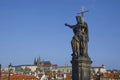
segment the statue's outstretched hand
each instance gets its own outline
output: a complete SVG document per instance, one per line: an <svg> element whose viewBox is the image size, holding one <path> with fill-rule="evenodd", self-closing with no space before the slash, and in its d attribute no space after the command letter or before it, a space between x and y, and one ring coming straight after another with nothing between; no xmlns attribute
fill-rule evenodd
<svg viewBox="0 0 120 80"><path fill-rule="evenodd" d="M70 26L66 23L63 25L68 26Z"/></svg>

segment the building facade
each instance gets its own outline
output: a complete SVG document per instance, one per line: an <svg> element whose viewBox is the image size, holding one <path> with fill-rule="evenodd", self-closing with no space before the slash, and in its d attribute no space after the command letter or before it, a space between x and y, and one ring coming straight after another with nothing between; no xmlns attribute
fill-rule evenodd
<svg viewBox="0 0 120 80"><path fill-rule="evenodd" d="M94 76L94 74L99 74L107 72L106 71L105 65L102 64L101 66L97 67L91 67L91 72Z"/></svg>
<svg viewBox="0 0 120 80"><path fill-rule="evenodd" d="M71 73L72 71L72 67L67 65L63 66L59 66L58 68L58 72L59 71L62 73Z"/></svg>

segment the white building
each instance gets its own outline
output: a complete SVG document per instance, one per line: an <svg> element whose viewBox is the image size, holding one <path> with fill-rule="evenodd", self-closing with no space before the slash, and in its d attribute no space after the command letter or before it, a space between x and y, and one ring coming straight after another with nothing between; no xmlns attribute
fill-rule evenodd
<svg viewBox="0 0 120 80"><path fill-rule="evenodd" d="M72 71L72 67L67 65L63 66L59 66L58 68L58 72L59 71L63 73L71 73Z"/></svg>
<svg viewBox="0 0 120 80"><path fill-rule="evenodd" d="M35 65L21 65L21 68L25 69L26 68L32 69L31 70L32 72L36 71L37 66Z"/></svg>
<svg viewBox="0 0 120 80"><path fill-rule="evenodd" d="M98 67L91 67L91 72L95 74L100 73L105 73L106 71L106 69L104 65L102 65Z"/></svg>

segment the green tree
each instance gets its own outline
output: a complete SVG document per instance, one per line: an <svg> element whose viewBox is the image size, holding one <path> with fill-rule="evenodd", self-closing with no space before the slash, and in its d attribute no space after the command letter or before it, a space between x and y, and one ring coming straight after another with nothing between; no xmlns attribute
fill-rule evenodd
<svg viewBox="0 0 120 80"><path fill-rule="evenodd" d="M31 71L31 69L27 67L25 67L24 72L24 74L29 74Z"/></svg>
<svg viewBox="0 0 120 80"><path fill-rule="evenodd" d="M24 72L24 69L20 67L18 67L14 70L17 72Z"/></svg>
<svg viewBox="0 0 120 80"><path fill-rule="evenodd" d="M44 71L40 69L41 68L36 68L36 71L40 72Z"/></svg>

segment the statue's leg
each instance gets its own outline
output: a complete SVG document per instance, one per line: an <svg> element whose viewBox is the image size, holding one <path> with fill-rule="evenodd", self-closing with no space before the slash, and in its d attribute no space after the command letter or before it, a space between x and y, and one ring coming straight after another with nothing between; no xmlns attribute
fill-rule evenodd
<svg viewBox="0 0 120 80"><path fill-rule="evenodd" d="M80 56L80 45L78 41L76 41L76 44L77 56Z"/></svg>
<svg viewBox="0 0 120 80"><path fill-rule="evenodd" d="M86 56L88 56L87 49L88 51L88 46L86 41L84 44L84 56L88 57Z"/></svg>
<svg viewBox="0 0 120 80"><path fill-rule="evenodd" d="M73 41L72 39L71 43L73 54L74 52L74 48Z"/></svg>
<svg viewBox="0 0 120 80"><path fill-rule="evenodd" d="M80 55L80 46L79 41L73 38L73 40L71 42L72 47L73 51L73 53L74 53L76 57Z"/></svg>
<svg viewBox="0 0 120 80"><path fill-rule="evenodd" d="M78 55L79 57L79 44L77 40L74 40L75 54L77 58Z"/></svg>
<svg viewBox="0 0 120 80"><path fill-rule="evenodd" d="M80 41L80 55L83 56L84 54L84 52L83 49L84 51L83 46L83 41Z"/></svg>
<svg viewBox="0 0 120 80"><path fill-rule="evenodd" d="M72 39L71 44L73 52L73 55L76 55L76 44L74 39Z"/></svg>
<svg viewBox="0 0 120 80"><path fill-rule="evenodd" d="M86 51L85 43L84 41L83 44L83 56L87 55L86 54L86 52L85 49Z"/></svg>
<svg viewBox="0 0 120 80"><path fill-rule="evenodd" d="M88 56L88 43L86 41L86 51L85 49L86 53L86 56Z"/></svg>

